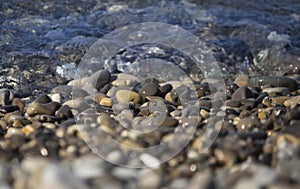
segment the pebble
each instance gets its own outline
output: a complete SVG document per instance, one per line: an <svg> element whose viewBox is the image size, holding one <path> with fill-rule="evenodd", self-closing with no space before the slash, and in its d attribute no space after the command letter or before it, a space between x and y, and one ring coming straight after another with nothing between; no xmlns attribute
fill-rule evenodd
<svg viewBox="0 0 300 189"><path fill-rule="evenodd" d="M238 130L239 131L250 130L261 125L258 119L254 117L250 116L248 117L246 117L239 120L236 126Z"/></svg>
<svg viewBox="0 0 300 189"><path fill-rule="evenodd" d="M158 93L160 92L158 86L152 83L148 83L150 84L146 84L142 86L139 90L139 94L144 98L147 96L154 96L158 94L159 95Z"/></svg>
<svg viewBox="0 0 300 189"><path fill-rule="evenodd" d="M235 101L239 101L245 99L252 98L254 97L252 91L247 87L241 87L239 88L232 94L231 99Z"/></svg>
<svg viewBox="0 0 300 189"><path fill-rule="evenodd" d="M99 104L103 106L110 107L113 105L112 99L110 98L103 98L101 99Z"/></svg>
<svg viewBox="0 0 300 189"><path fill-rule="evenodd" d="M38 114L40 114L53 115L58 108L59 108L60 104L54 103L56 102L51 102L47 104L42 104L35 102L31 102L33 103L29 104L26 110L26 113L30 116L34 116Z"/></svg>
<svg viewBox="0 0 300 189"><path fill-rule="evenodd" d="M250 78L249 83L250 86L255 86L263 88L272 87L285 87L289 89L290 91L294 91L298 89L298 85L296 81L294 79L286 78L288 77L272 76L256 76L258 77L254 77Z"/></svg>
<svg viewBox="0 0 300 189"><path fill-rule="evenodd" d="M64 105L62 106L55 112L55 116L60 119L63 119L72 118L73 116L71 109L68 105Z"/></svg>
<svg viewBox="0 0 300 189"><path fill-rule="evenodd" d="M240 87L244 87L248 86L249 82L249 76L247 75L243 75L239 76L235 79L234 83Z"/></svg>
<svg viewBox="0 0 300 189"><path fill-rule="evenodd" d="M271 99L272 103L276 104L274 105L280 104L278 105L283 105L286 100L290 99L290 97L286 96L279 96L277 97L272 97Z"/></svg>
<svg viewBox="0 0 300 189"><path fill-rule="evenodd" d="M115 95L117 102L121 103L132 102L136 104L139 104L141 102L141 98L139 94L133 91L125 90L118 90Z"/></svg>
<svg viewBox="0 0 300 189"><path fill-rule="evenodd" d="M102 87L110 81L111 76L109 71L105 70L100 70L96 72L90 76L87 82L92 84L97 90L101 89Z"/></svg>
<svg viewBox="0 0 300 189"><path fill-rule="evenodd" d="M289 92L289 89L285 87L274 87L272 88L265 88L261 91L264 92L265 92L269 94L269 95L274 94L281 94L285 92Z"/></svg>
<svg viewBox="0 0 300 189"><path fill-rule="evenodd" d="M149 154L145 153L144 153L140 155L140 159L144 164L145 165L150 168L154 169L159 168L161 163L160 160L153 156Z"/></svg>
<svg viewBox="0 0 300 189"><path fill-rule="evenodd" d="M63 103L63 106L66 105L70 107L71 109L75 109L79 111L80 112L81 112L89 108L90 106L90 105L87 101L83 99L77 98L78 99L69 100Z"/></svg>
<svg viewBox="0 0 300 189"><path fill-rule="evenodd" d="M296 96L294 97L293 97L285 101L284 102L284 106L288 107L292 107L298 105L296 104L300 104L300 96Z"/></svg>
<svg viewBox="0 0 300 189"><path fill-rule="evenodd" d="M149 169L142 169L139 173L138 186L139 188L148 189L155 189L160 188L160 186L162 182L162 174L160 172Z"/></svg>
<svg viewBox="0 0 300 189"><path fill-rule="evenodd" d="M13 99L14 97L14 95L12 91L8 89L2 88L4 89L0 89L0 105L4 106L5 105L9 105Z"/></svg>
<svg viewBox="0 0 300 189"><path fill-rule="evenodd" d="M22 112L23 111L25 106L23 101L22 100L18 98L14 98L12 102L12 105L17 106L18 106L19 110Z"/></svg>

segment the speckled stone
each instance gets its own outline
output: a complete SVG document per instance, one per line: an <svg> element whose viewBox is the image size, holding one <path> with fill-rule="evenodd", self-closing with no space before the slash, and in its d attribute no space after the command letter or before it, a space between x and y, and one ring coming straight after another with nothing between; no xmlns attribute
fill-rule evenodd
<svg viewBox="0 0 300 189"><path fill-rule="evenodd" d="M261 125L258 119L254 117L250 116L243 118L239 120L237 125L236 126L239 131L251 130L252 128L257 127Z"/></svg>

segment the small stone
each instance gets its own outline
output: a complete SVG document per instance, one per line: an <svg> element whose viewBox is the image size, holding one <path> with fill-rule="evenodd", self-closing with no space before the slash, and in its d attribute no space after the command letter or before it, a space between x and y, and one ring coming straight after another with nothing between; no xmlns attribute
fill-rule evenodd
<svg viewBox="0 0 300 189"><path fill-rule="evenodd" d="M214 152L214 154L216 158L219 163L224 164L229 167L230 167L236 162L237 158L236 154L234 152L226 150L219 149L215 149Z"/></svg>
<svg viewBox="0 0 300 189"><path fill-rule="evenodd" d="M68 105L71 109L75 109L79 111L80 112L81 112L89 108L90 106L90 105L86 100L78 98L78 99L69 100L62 104L64 105Z"/></svg>
<svg viewBox="0 0 300 189"><path fill-rule="evenodd" d="M292 98L285 101L284 102L284 106L288 107L292 107L298 105L296 104L300 104L300 96L294 96L296 97L292 97Z"/></svg>
<svg viewBox="0 0 300 189"><path fill-rule="evenodd" d="M159 168L160 164L161 164L160 160L153 156L149 154L145 153L144 153L140 155L140 159L147 167L155 169L155 168Z"/></svg>
<svg viewBox="0 0 300 189"><path fill-rule="evenodd" d="M136 103L134 104L139 104L141 100L140 95L137 93L133 91L125 90L118 90L116 93L116 98L119 103L132 102Z"/></svg>
<svg viewBox="0 0 300 189"><path fill-rule="evenodd" d="M3 88L4 89L0 89L0 105L4 106L5 105L9 105L12 100L13 100L14 96L13 92L11 90Z"/></svg>
<svg viewBox="0 0 300 189"><path fill-rule="evenodd" d="M109 126L107 127L111 126L112 119L108 114L102 113L99 117L98 115L97 122L97 123L104 126Z"/></svg>
<svg viewBox="0 0 300 189"><path fill-rule="evenodd" d="M159 89L164 95L170 92L173 88L171 84L165 84L160 87L159 88Z"/></svg>
<svg viewBox="0 0 300 189"><path fill-rule="evenodd" d="M161 116L157 117L154 120L154 125L159 126L169 127L173 127L177 125L178 124L178 120L174 118L170 117Z"/></svg>
<svg viewBox="0 0 300 189"><path fill-rule="evenodd" d="M23 111L25 106L23 101L22 100L18 98L14 98L12 102L12 105L17 106L19 107L20 111Z"/></svg>
<svg viewBox="0 0 300 189"><path fill-rule="evenodd" d="M27 136L34 132L35 130L33 126L31 125L27 125L23 127L22 130L22 131L25 135L26 136Z"/></svg>
<svg viewBox="0 0 300 189"><path fill-rule="evenodd" d="M226 106L235 107L239 107L241 105L240 101L230 100L226 100L225 103Z"/></svg>
<svg viewBox="0 0 300 189"><path fill-rule="evenodd" d="M101 93L95 93L92 99L97 103L99 104L102 98L106 98L107 96L105 94Z"/></svg>
<svg viewBox="0 0 300 189"><path fill-rule="evenodd" d="M92 84L95 88L95 89L99 90L100 89L106 84L110 81L111 76L109 72L110 71L104 70L100 70L94 73L94 74L90 76L87 82Z"/></svg>
<svg viewBox="0 0 300 189"><path fill-rule="evenodd" d="M161 183L162 181L162 177L161 173L158 172L150 169L144 169L140 171L139 175L138 184L139 188L148 189L155 189L160 188Z"/></svg>
<svg viewBox="0 0 300 189"><path fill-rule="evenodd" d="M122 103L114 104L112 107L112 109L115 114L118 114L124 110L128 109L133 110L134 108L134 104L131 102L124 102L126 103Z"/></svg>
<svg viewBox="0 0 300 189"><path fill-rule="evenodd" d="M0 121L0 128L1 126L2 130L6 130L7 128L7 123L5 121L1 120Z"/></svg>
<svg viewBox="0 0 300 189"><path fill-rule="evenodd" d="M249 82L249 76L247 75L240 75L242 76L238 76L235 80L234 83L238 85L240 87L244 87L248 86Z"/></svg>
<svg viewBox="0 0 300 189"><path fill-rule="evenodd" d="M55 102L61 103L62 101L62 97L60 93L56 93L52 94L48 94L48 95L54 103Z"/></svg>
<svg viewBox="0 0 300 189"><path fill-rule="evenodd" d="M298 85L296 81L293 79L285 77L275 76L256 76L258 77L254 77L250 78L249 83L250 86L255 86L263 88L270 87L285 87L289 89L290 91L294 91L298 89Z"/></svg>
<svg viewBox="0 0 300 189"><path fill-rule="evenodd" d="M33 102L27 107L26 112L29 116L33 116L39 114L54 115L55 111L60 107L60 104L56 102L50 102L46 104L42 104L35 102Z"/></svg>
<svg viewBox="0 0 300 189"><path fill-rule="evenodd" d="M289 91L289 89L285 87L275 87L271 88L264 88L262 92L265 92L269 94L269 95L272 94L281 94L286 91Z"/></svg>
<svg viewBox="0 0 300 189"><path fill-rule="evenodd" d="M55 116L60 119L63 119L72 118L73 116L71 109L68 105L64 105L62 106L55 112Z"/></svg>
<svg viewBox="0 0 300 189"><path fill-rule="evenodd" d="M266 113L263 109L259 109L258 112L258 117L260 120L265 119L267 118L267 114Z"/></svg>
<svg viewBox="0 0 300 189"><path fill-rule="evenodd" d="M139 93L144 99L147 96L155 96L159 91L158 86L154 84L150 83L148 84L146 84L141 87L139 91Z"/></svg>
<svg viewBox="0 0 300 189"><path fill-rule="evenodd" d="M13 112L19 110L19 107L18 106L10 105L5 105L0 107L0 112L5 114L11 112Z"/></svg>
<svg viewBox="0 0 300 189"><path fill-rule="evenodd" d="M102 98L99 104L103 106L110 107L113 105L112 99L110 98Z"/></svg>
<svg viewBox="0 0 300 189"><path fill-rule="evenodd" d="M233 93L231 98L233 99L231 100L239 101L244 99L253 98L253 94L252 92L249 88L245 87L241 87L239 88Z"/></svg>
<svg viewBox="0 0 300 189"><path fill-rule="evenodd" d="M47 95L46 94L39 96L35 101L36 103L45 104L51 102L51 98Z"/></svg>
<svg viewBox="0 0 300 189"><path fill-rule="evenodd" d="M290 97L286 96L281 96L277 97L272 97L271 99L272 103L277 104L283 105L286 100L290 99Z"/></svg>
<svg viewBox="0 0 300 189"><path fill-rule="evenodd" d="M251 130L252 128L260 126L260 123L257 118L250 116L248 117L246 117L239 120L237 125L237 129L240 131Z"/></svg>

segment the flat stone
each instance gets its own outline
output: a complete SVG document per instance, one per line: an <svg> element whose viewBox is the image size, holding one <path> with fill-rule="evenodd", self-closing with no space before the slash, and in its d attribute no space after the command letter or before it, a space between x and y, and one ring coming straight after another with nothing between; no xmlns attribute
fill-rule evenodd
<svg viewBox="0 0 300 189"><path fill-rule="evenodd" d="M281 94L286 91L289 91L289 89L285 87L275 87L271 88L264 88L262 92L265 92L269 94L269 95L272 94L277 94L275 93Z"/></svg>
<svg viewBox="0 0 300 189"><path fill-rule="evenodd" d="M256 86L261 88L272 87L285 87L289 89L290 91L294 91L298 89L298 85L296 81L296 80L290 78L277 76L256 76L258 77L254 77L250 78L249 83L250 86Z"/></svg>
<svg viewBox="0 0 300 189"><path fill-rule="evenodd" d="M139 104L141 100L141 98L139 94L133 91L125 90L121 89L123 90L118 90L115 95L116 95L116 98L119 103L132 102L136 103L134 104Z"/></svg>

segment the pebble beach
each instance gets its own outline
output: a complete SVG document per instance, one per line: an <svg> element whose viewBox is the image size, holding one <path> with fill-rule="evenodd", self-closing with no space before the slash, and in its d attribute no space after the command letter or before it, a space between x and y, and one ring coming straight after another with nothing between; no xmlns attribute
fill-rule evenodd
<svg viewBox="0 0 300 189"><path fill-rule="evenodd" d="M195 2L191 1L130 1L69 1L63 2L13 1L0 3L0 147L0 189L97 189L141 188L152 189L158 188L169 189L211 189L244 188L271 189L300 188L300 26L299 3L263 2L261 7L253 1L247 3L212 1ZM162 45L149 44L144 46L139 45L121 50L103 65L93 62L85 66L89 73L81 75L82 59L92 45L106 34L129 24L142 22L161 22L180 26L205 42L205 50L211 54L222 73L223 89L218 89L218 81L209 78L194 66L193 61L181 52ZM173 67L167 63L167 68L156 65L152 67L134 67L146 59L162 59L160 63L170 62L183 72L172 71ZM152 73L147 75L147 68Z"/></svg>

